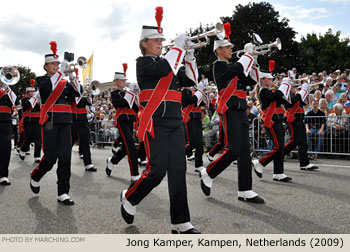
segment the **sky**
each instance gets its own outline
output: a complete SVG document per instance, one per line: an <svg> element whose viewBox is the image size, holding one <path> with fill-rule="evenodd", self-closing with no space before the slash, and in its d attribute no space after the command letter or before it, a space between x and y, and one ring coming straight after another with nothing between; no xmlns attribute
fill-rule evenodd
<svg viewBox="0 0 350 252"><path fill-rule="evenodd" d="M262 1L230 0L209 1L185 0L100 0L96 1L84 0L62 0L58 1L38 0L13 0L1 2L2 15L0 21L0 66L20 64L29 67L39 76L45 74L43 67L45 54L51 53L49 43L51 41L56 41L58 45L58 53L62 59L65 51L74 52L76 60L80 55L88 58L94 53L93 79L102 82L112 81L115 72L123 72L122 63L128 63L127 76L130 82L136 82L136 58L141 55L138 46L142 25L156 25L155 17L155 7L163 6L163 18L162 25L165 37L169 39L175 38L176 34L183 33L190 28L195 28L202 24L214 24L220 21L220 17L231 16L237 4L245 5L249 2L260 2ZM323 34L330 28L334 31L341 31L341 37L350 37L349 15L350 11L350 0L319 0L307 1L295 0L291 1L284 0L280 1L269 1L282 18L285 17L289 19L289 24L297 33L297 40L309 33Z"/></svg>

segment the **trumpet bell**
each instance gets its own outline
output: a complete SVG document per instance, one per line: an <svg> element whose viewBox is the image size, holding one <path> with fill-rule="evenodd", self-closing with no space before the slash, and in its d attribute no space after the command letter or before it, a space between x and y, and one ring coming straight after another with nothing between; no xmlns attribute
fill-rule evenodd
<svg viewBox="0 0 350 252"><path fill-rule="evenodd" d="M3 67L0 71L0 78L1 82L7 85L13 85L17 84L20 79L20 74L18 70L15 66L5 66L7 67Z"/></svg>
<svg viewBox="0 0 350 252"><path fill-rule="evenodd" d="M101 92L100 87L99 89L100 85L100 82L96 80L95 80L91 82L90 86L91 90L91 94L95 96L100 94Z"/></svg>
<svg viewBox="0 0 350 252"><path fill-rule="evenodd" d="M225 37L225 31L224 27L222 23L217 23L215 27L215 30L212 32L215 32L218 39L223 40Z"/></svg>
<svg viewBox="0 0 350 252"><path fill-rule="evenodd" d="M82 68L86 68L88 62L86 58L84 56L80 56L77 60L78 65Z"/></svg>

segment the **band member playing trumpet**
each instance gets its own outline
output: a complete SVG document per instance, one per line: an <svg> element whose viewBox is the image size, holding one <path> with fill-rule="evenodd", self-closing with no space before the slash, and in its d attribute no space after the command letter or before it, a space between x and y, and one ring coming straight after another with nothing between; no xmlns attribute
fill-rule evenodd
<svg viewBox="0 0 350 252"><path fill-rule="evenodd" d="M107 159L107 166L105 170L107 175L110 176L112 172L113 166L117 164L127 155L129 164L131 179L132 183L136 182L140 176L138 170L138 161L137 152L135 144L133 135L134 129L134 124L138 110L138 106L136 100L136 95L133 93L125 90L126 82L126 70L127 66L124 62L124 72L116 72L114 76L114 83L118 89L111 93L112 103L116 110L115 121L115 125L118 129L119 133L119 138L122 142L121 148L117 151L113 153L113 156Z"/></svg>
<svg viewBox="0 0 350 252"><path fill-rule="evenodd" d="M51 49L53 53L45 55L45 63L44 68L48 74L36 78L39 89L42 104L39 121L42 126L42 137L44 155L41 160L38 166L32 171L31 176L30 187L34 194L38 194L40 190L40 180L46 173L52 169L58 159L57 172L58 202L68 205L74 205L74 201L68 196L70 188L71 164L71 157L72 149L69 147L72 145L71 140L72 109L71 105L75 102L75 97L80 97L80 86L73 72L69 73L70 83L63 78L69 67L67 59L61 63L61 68L59 68L59 56L56 54L57 48L56 42L51 42Z"/></svg>
<svg viewBox="0 0 350 252"><path fill-rule="evenodd" d="M259 160L253 160L254 170L258 177L262 177L263 168L272 161L274 162L274 169L273 180L277 181L286 182L293 180L284 173L284 141L285 131L283 125L284 109L280 106L286 103L286 100L282 97L289 97L290 85L288 82L288 78L283 79L282 83L279 89L275 90L271 90L273 84L272 81L273 77L269 72L265 73L260 71L261 88L257 87L256 93L258 96L262 112L262 117L266 131L274 146L272 150Z"/></svg>
<svg viewBox="0 0 350 252"><path fill-rule="evenodd" d="M318 167L310 163L308 157L307 150L308 150L306 130L305 121L304 122L305 115L304 108L303 108L306 104L308 95L307 86L297 93L297 91L293 86L291 89L291 104L287 103L285 105L286 110L285 115L288 126L290 133L290 140L285 144L284 149L284 155L288 154L298 146L298 156L301 170L311 170L318 169Z"/></svg>
<svg viewBox="0 0 350 252"><path fill-rule="evenodd" d="M249 126L246 112L247 106L246 99L247 93L242 89L248 85L253 85L257 82L252 79L249 75L255 60L252 56L253 50L253 44L249 43L245 45L245 54L241 56L237 63L231 64L228 62L232 57L232 49L233 45L226 39L222 40L216 40L214 44L214 52L217 56L218 60L214 62L213 69L213 73L214 81L219 91L219 100L217 110L222 119L225 141L225 148L221 156L209 164L208 167L200 172L201 187L204 194L208 196L210 195L213 180L234 161L238 160L238 199L244 201L255 203L264 203L264 200L255 193L252 189L251 163L249 137Z"/></svg>
<svg viewBox="0 0 350 252"><path fill-rule="evenodd" d="M183 116L185 127L187 139L186 150L186 154L188 158L192 156L193 151L195 148L195 171L198 172L203 169L203 151L204 153L203 144L203 140L202 121L201 117L202 115L200 106L205 106L208 102L206 97L203 92L204 86L203 82L197 85L198 89L193 95L191 90L185 87L182 91L182 96Z"/></svg>
<svg viewBox="0 0 350 252"><path fill-rule="evenodd" d="M89 141L90 143L90 131L87 116L87 111L86 106L92 106L92 101L90 96L84 96L80 98L76 96L76 101L72 105L72 115L73 119L72 130L72 147L78 139L79 145L79 154L83 156L83 160L85 171L92 172L96 172L97 168L92 164L90 148ZM83 91L81 87L81 93Z"/></svg>
<svg viewBox="0 0 350 252"><path fill-rule="evenodd" d="M9 174L9 167L11 152L11 147L12 125L12 119L13 107L16 103L17 98L16 96L9 86L5 84L0 81L0 140L1 138L0 145L0 185L7 186L11 184L8 178Z"/></svg>
<svg viewBox="0 0 350 252"><path fill-rule="evenodd" d="M36 80L32 79L29 87L26 88L27 96L21 99L23 111L22 117L19 124L20 131L24 130L24 140L19 153L21 160L25 160L25 155L29 150L31 143L34 143L34 163L40 163L41 145L41 125L39 124L40 114L40 105L38 97L38 93L34 87L35 81Z"/></svg>
<svg viewBox="0 0 350 252"><path fill-rule="evenodd" d="M141 114L137 136L144 141L148 162L145 170L135 184L122 192L122 203L121 210L124 220L129 224L133 223L136 212L136 207L154 188L160 184L167 173L170 202L170 210L172 229L172 233L200 233L191 225L187 197L186 178L185 137L181 109L181 92L178 91L181 86L195 86L198 77L195 64L195 59L192 53L186 55L186 67L188 76L179 68L186 53L186 42L189 38L183 34L177 36L174 46L167 52L164 58L160 58L164 38L158 17L162 15L162 7L157 7L158 27L150 26L143 26L140 41L140 48L143 56L138 58L136 66L138 84L141 91L139 98Z"/></svg>

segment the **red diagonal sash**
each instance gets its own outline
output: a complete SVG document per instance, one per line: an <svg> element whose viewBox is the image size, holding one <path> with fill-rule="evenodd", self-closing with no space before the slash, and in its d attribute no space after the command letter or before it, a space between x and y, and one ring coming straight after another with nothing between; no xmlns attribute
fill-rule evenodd
<svg viewBox="0 0 350 252"><path fill-rule="evenodd" d="M67 81L68 80L61 80L48 98L45 104L43 104L41 110L40 115L40 119L39 123L42 125L47 121L48 117L47 112L48 114L48 112L57 100L62 93Z"/></svg>
<svg viewBox="0 0 350 252"><path fill-rule="evenodd" d="M24 120L30 113L32 109L32 107L29 107L22 115L21 121L20 119L19 122L19 133L23 132L24 131L24 127L23 126Z"/></svg>
<svg viewBox="0 0 350 252"><path fill-rule="evenodd" d="M262 116L263 121L264 119L264 126L268 128L271 128L273 126L274 122L272 120L272 116L274 115L276 108L277 104L276 101L273 101L269 107L263 111Z"/></svg>
<svg viewBox="0 0 350 252"><path fill-rule="evenodd" d="M153 139L154 137L153 123L152 116L160 104L164 99L166 95L167 91L170 86L173 77L173 73L172 71L166 76L161 78L156 86L156 87L152 93L151 97L148 102L146 106L143 110L140 119L140 123L137 135L137 137L143 141L144 140L146 131L147 131L152 134Z"/></svg>
<svg viewBox="0 0 350 252"><path fill-rule="evenodd" d="M247 93L241 90L237 90L237 81L238 77L236 75L236 77L232 79L228 86L223 90L220 91L222 91L219 97L218 107L217 108L217 112L220 114L222 114L226 112L228 108L226 103L232 95L235 95L239 97L240 98L245 98L246 94Z"/></svg>
<svg viewBox="0 0 350 252"><path fill-rule="evenodd" d="M297 101L293 106L290 110L289 108L285 113L286 118L287 116L287 121L288 123L292 123L295 119L295 117L294 116L297 111L298 111L299 107L299 101Z"/></svg>

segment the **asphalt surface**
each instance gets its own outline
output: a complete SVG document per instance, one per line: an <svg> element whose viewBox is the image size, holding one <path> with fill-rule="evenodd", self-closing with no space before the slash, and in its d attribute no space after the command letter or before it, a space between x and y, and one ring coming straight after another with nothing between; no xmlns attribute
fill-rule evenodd
<svg viewBox="0 0 350 252"><path fill-rule="evenodd" d="M207 197L201 192L198 174L194 170L194 162L187 162L187 188L192 224L203 233L212 234L222 233L243 234L255 233L259 234L298 233L304 234L311 233L350 233L350 161L342 159L319 159L312 162L320 165L319 171L301 171L296 159L285 161L285 173L294 179L289 183L276 182L272 180L272 163L265 168L263 179L258 179L253 173L253 189L267 202L263 206L237 201L237 167L233 164L214 180L211 197ZM111 154L110 148L101 149L93 148L92 153L93 162L99 170L95 173L85 172L82 160L78 158L77 147L73 147L70 197L77 203L73 206L65 206L57 203L56 166L40 182L41 190L38 196L32 193L29 186L30 173L35 166L32 155L21 161L16 151L12 151L9 178L13 185L5 187L0 185L0 234L70 233L97 234L149 233L153 234L170 232L170 220L167 178L137 206L137 212L133 226L126 224L121 217L119 196L122 190L128 187L130 180L127 158L123 159L114 169L111 177L107 177L105 173L106 160ZM209 163L204 155L204 165Z"/></svg>

